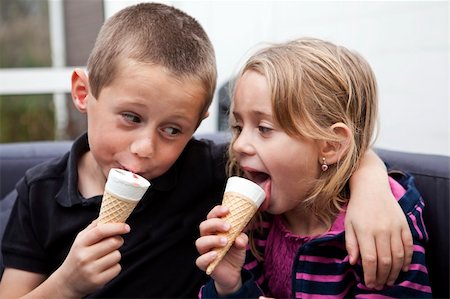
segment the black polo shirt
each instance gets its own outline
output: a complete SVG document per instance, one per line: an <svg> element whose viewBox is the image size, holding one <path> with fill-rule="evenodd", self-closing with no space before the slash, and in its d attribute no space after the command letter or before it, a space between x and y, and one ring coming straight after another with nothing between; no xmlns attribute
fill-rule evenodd
<svg viewBox="0 0 450 299"><path fill-rule="evenodd" d="M197 297L200 286L206 281L205 274L196 268L195 260L198 256L194 242L199 237L198 224L206 218L209 210L221 200L225 178L226 145L216 145L209 141L191 139L180 157L167 173L151 181L152 185L126 222L131 226L131 233L124 235L125 242L120 250L122 254L121 264L122 270L118 276L89 297ZM5 232L2 246L5 266L49 275L61 265L67 255L76 235L98 216L101 200L101 195L86 199L81 196L77 187L78 182L77 163L80 157L89 150L87 135L83 135L74 142L71 151L62 157L37 166L29 170L17 186L18 196Z"/></svg>

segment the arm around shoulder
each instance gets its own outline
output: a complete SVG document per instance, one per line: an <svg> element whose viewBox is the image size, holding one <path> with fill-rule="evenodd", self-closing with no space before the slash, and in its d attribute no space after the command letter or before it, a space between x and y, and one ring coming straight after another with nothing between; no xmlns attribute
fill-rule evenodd
<svg viewBox="0 0 450 299"><path fill-rule="evenodd" d="M412 251L412 236L405 215L392 194L385 165L372 149L365 153L358 168L350 180L351 198L349 202L345 223L346 243L352 265L356 262L360 252L361 255L365 281L368 287L381 289L385 283L392 285L397 277L401 269L406 270L411 261Z"/></svg>
<svg viewBox="0 0 450 299"><path fill-rule="evenodd" d="M361 284L358 284L356 292L362 294L376 293L376 294L399 298L403 297L412 298L427 298L432 297L431 290L425 258L425 244L428 238L423 220L422 213L424 206L424 201L414 185L414 180L412 176L397 171L394 177L396 181L391 179L390 182L393 192L399 195L400 193L395 192L395 185L400 185L403 189L399 197L398 202L406 216L412 235L414 245L412 259L407 271L401 272L395 281L392 286L385 287L381 290L377 291L369 290L365 288L360 288Z"/></svg>

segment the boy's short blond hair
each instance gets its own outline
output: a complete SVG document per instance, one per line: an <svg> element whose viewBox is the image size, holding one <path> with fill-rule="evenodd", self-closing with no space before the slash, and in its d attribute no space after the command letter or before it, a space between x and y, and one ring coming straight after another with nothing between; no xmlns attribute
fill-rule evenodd
<svg viewBox="0 0 450 299"><path fill-rule="evenodd" d="M213 98L216 82L217 74L215 56L213 47L206 33L201 26L195 19L183 12L173 7L157 3L141 3L124 9L116 13L105 22L100 31L93 49L88 60L87 66L91 91L94 97L98 97L102 88L109 85L117 75L120 59L132 59L140 63L149 63L165 67L175 76L181 79L190 79L201 82L205 95L205 103L203 108L202 115L206 112Z"/></svg>

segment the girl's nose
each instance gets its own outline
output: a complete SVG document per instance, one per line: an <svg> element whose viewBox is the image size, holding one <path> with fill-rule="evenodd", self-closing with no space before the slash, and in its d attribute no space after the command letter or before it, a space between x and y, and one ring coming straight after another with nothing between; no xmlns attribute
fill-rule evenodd
<svg viewBox="0 0 450 299"><path fill-rule="evenodd" d="M241 131L239 135L237 136L232 145L232 147L233 151L237 154L252 155L255 153L255 149L253 145L251 137L248 133L244 133L244 131Z"/></svg>
<svg viewBox="0 0 450 299"><path fill-rule="evenodd" d="M133 141L130 146L130 151L134 154L142 158L147 158L152 156L154 151L155 141L153 136L150 136L146 135L148 136L143 136Z"/></svg>

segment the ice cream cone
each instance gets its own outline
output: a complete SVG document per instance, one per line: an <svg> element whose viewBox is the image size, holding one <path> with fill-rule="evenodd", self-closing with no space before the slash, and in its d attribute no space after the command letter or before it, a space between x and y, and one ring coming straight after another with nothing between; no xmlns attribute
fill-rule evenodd
<svg viewBox="0 0 450 299"><path fill-rule="evenodd" d="M238 177L231 177L228 180L223 199L221 203L229 208L229 212L223 219L230 224L231 228L227 233L218 234L227 238L228 242L224 247L216 249L217 255L216 259L208 266L206 273L210 275L226 254L238 236L244 229L255 213L265 198L265 193L263 189L254 183L246 179Z"/></svg>
<svg viewBox="0 0 450 299"><path fill-rule="evenodd" d="M127 171L114 168L110 170L103 197L98 220L98 223L116 223L125 222L148 188L150 184L145 178Z"/></svg>
<svg viewBox="0 0 450 299"><path fill-rule="evenodd" d="M131 201L122 199L114 196L105 191L102 201L98 223L121 223L125 222L139 201Z"/></svg>

